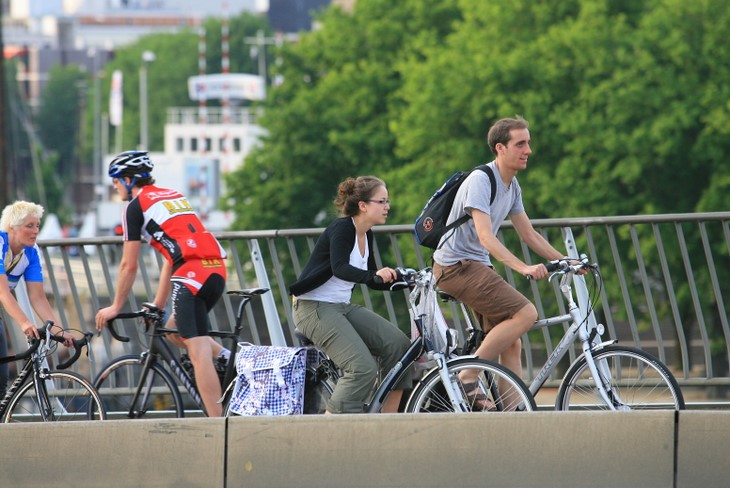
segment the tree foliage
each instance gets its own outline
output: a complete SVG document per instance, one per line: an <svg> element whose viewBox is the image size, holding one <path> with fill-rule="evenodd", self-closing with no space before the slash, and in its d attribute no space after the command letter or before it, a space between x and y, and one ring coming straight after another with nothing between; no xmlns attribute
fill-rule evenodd
<svg viewBox="0 0 730 488"><path fill-rule="evenodd" d="M398 66L400 58L418 54L418 45L441 41L459 15L455 1L429 0L406 0L394 3L386 0L357 2L355 15L348 15L336 8L329 9L321 18L322 29L301 36L297 44L283 46L279 54L282 60L278 71L286 81L270 93L262 123L269 132L262 145L251 153L244 167L228 179L230 204L236 211L236 227L241 229L303 227L322 224L333 208L331 204L337 185L344 177L362 174L382 174L406 163L395 152L396 141L390 126L404 106L397 92L404 77Z"/></svg>
<svg viewBox="0 0 730 488"><path fill-rule="evenodd" d="M76 65L57 65L51 68L48 81L41 95L40 105L35 120L42 141L46 149L57 153L58 157L57 175L70 177L78 157L80 145L78 128L80 121L81 111L86 101L81 98L86 96L86 74Z"/></svg>
<svg viewBox="0 0 730 488"><path fill-rule="evenodd" d="M651 0L640 2L597 0L566 0L495 2L476 0L387 1L359 0L351 16L333 7L321 17L322 30L302 35L299 43L282 47L280 72L286 82L270 92L262 122L269 135L229 182L231 207L237 211L236 229L318 226L330 210L337 183L346 176L373 173L385 178L395 201L389 223L411 223L427 198L451 172L493 159L485 144L485 132L495 119L520 114L530 121L534 149L527 172L521 175L527 209L532 217L563 217L726 210L729 205L728 180L720 168L730 140L727 74L730 54L721 39L730 21L730 6L711 1Z"/></svg>
<svg viewBox="0 0 730 488"><path fill-rule="evenodd" d="M167 108L172 107L196 106L197 102L192 101L188 94L187 79L199 73L198 60L198 32L191 28L174 34L164 33L145 35L135 42L117 49L112 60L104 66L100 97L103 103L108 103L112 73L119 69L123 76L123 123L121 129L121 151L136 148L140 141L140 72L143 51L152 51L156 59L149 64L147 70L148 104L148 140L150 150L161 151L164 146L164 126L167 120ZM257 60L252 58L245 37L254 37L259 29L268 35L271 31L265 18L247 13L229 19L229 60L231 73L257 73ZM206 73L222 73L222 21L218 18L209 18L204 21L206 52ZM90 103L86 118L88 128L93 122L93 108ZM87 137L86 154L91 154L92 140ZM110 136L110 145L113 151L116 134L113 130ZM210 100L208 106L220 105L218 101Z"/></svg>

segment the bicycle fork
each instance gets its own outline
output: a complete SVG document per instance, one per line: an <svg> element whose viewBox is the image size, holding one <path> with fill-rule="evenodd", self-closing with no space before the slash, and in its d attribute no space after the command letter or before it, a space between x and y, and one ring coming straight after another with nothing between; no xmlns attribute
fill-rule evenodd
<svg viewBox="0 0 730 488"><path fill-rule="evenodd" d="M611 372L607 360L596 361L592 354L594 347L600 347L601 343L595 340L600 338L604 331L602 324L595 324L595 321L583 321L578 314L579 308L574 301L570 292L570 287L566 285L560 287L568 300L569 306L569 314L572 316L574 324L582 324L579 334L581 342L583 355L585 358L590 372L593 377L599 399L603 401L610 410L620 410L625 409L625 405L611 384ZM592 327L589 322L594 322Z"/></svg>
<svg viewBox="0 0 730 488"><path fill-rule="evenodd" d="M441 379L452 406L455 412L470 412L471 408L465 400L461 388L458 383L458 373L450 374L448 368L446 356L443 353L435 352L430 354L435 362Z"/></svg>
<svg viewBox="0 0 730 488"><path fill-rule="evenodd" d="M628 410L628 408L621 399L618 393L611 384L611 379L612 375L606 359L596 361L593 357L592 352L591 341L583 341L583 353L590 371L594 378L599 398L607 405L610 410Z"/></svg>
<svg viewBox="0 0 730 488"><path fill-rule="evenodd" d="M154 372L151 367L151 363L153 356L144 351L142 355L144 362L139 382L127 415L129 419L141 418L146 413L149 400L153 385L154 377ZM140 408L135 408L138 404Z"/></svg>

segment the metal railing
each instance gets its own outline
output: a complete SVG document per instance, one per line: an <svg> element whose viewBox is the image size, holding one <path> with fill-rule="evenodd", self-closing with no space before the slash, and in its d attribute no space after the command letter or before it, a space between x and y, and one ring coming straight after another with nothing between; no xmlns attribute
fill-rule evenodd
<svg viewBox="0 0 730 488"><path fill-rule="evenodd" d="M559 249L567 229L576 239L577 252L584 253L601 266L603 281L592 298L599 321L606 325L609 337L644 348L670 366L685 392L700 391L703 400L722 401L730 383L730 329L727 312L730 266L730 212L714 213L534 220L534 227ZM323 228L226 232L216 234L229 253L227 289L261 286L272 289L248 310L242 340L259 344L294 344L294 326L287 286L298 276ZM41 241L48 290L66 327L92 331L96 309L108 304L116 284L116 272L122 244L120 237ZM380 265L422 267L430 264L431 252L416 243L409 225L375 227L375 261ZM371 291L364 286L356 286L353 300L377 311L408 333L410 329L405 291L390 293ZM556 287L545 280L530 282L495 263L504 278L534 302L541 317L564 312ZM546 328L524 336L525 380L530 380L565 330ZM129 299L130 311L154 296L162 258L145 245L133 294ZM105 333L94 340L92 362L80 363L81 373L95 374L107 359L135 351L146 339L139 329L137 339L127 344L116 343ZM231 330L236 304L226 295L211 314L214 329ZM528 263L541 262L519 240L508 221L500 229L499 238ZM460 333L464 322L456 306L442 305L447 320ZM9 326L12 347L23 340L18 327ZM135 322L129 322L127 332L135 330ZM569 361L581 352L572 350ZM557 376L546 385L557 385ZM568 364L557 369L563 373Z"/></svg>

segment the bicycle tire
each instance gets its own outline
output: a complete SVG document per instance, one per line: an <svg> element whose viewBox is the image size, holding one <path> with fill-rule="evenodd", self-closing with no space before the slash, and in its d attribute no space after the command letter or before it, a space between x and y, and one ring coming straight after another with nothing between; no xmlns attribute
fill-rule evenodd
<svg viewBox="0 0 730 488"><path fill-rule="evenodd" d="M511 411L531 411L536 410L535 400L524 382L512 371L494 362L481 359L461 357L447 361L449 376L452 380L452 385L460 391L465 398L470 399L470 412L475 413L495 413ZM438 370L434 368L420 381L411 394L406 404L405 411L409 413L429 413L454 412L455 409L447 395ZM459 378L459 373L468 369L479 371L477 383L464 383Z"/></svg>
<svg viewBox="0 0 730 488"><path fill-rule="evenodd" d="M316 368L308 368L306 374L305 389L303 413L307 415L318 414L324 414L327 408L327 405L333 393L336 382L333 378L331 373L333 365L326 364L322 364Z"/></svg>
<svg viewBox="0 0 730 488"><path fill-rule="evenodd" d="M685 405L682 393L676 380L667 367L652 355L638 348L616 345L609 345L592 353L597 365L602 364L611 370L611 389L619 394L617 400L621 402L616 408L620 410L683 410ZM611 410L598 394L584 355L576 361L564 377L556 401L556 410Z"/></svg>
<svg viewBox="0 0 730 488"><path fill-rule="evenodd" d="M116 359L109 363L97 376L94 382L94 386L100 394L109 419L150 418L184 418L184 409L182 397L175 381L169 373L158 363L153 363L148 374L148 384L144 389L135 403L134 398L144 364L145 359L138 355L127 355ZM142 406L141 402L147 403Z"/></svg>
<svg viewBox="0 0 730 488"><path fill-rule="evenodd" d="M2 423L57 421L73 421L106 420L106 414L101 398L90 382L80 375L72 371L52 370L47 373L45 378L41 381L40 391L36 392L33 380L28 381L20 388L9 402L2 419Z"/></svg>

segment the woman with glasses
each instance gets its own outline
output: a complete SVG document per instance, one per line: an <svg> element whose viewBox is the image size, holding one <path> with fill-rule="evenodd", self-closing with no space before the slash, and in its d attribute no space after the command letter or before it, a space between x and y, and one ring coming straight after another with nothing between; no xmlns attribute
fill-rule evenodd
<svg viewBox="0 0 730 488"><path fill-rule="evenodd" d="M340 183L334 203L342 216L330 223L316 243L311 256L299 278L289 289L294 298L293 313L297 328L334 361L344 374L337 383L327 407L327 413L361 413L381 368L381 373L389 371L409 348L410 341L406 335L390 322L367 308L351 303L352 290L358 282L378 290L387 290L397 278L395 270L389 267L378 269L374 259L372 226L385 224L390 206L386 185L381 179L371 176L361 176L357 178L348 178ZM390 394L384 403L382 412L397 412L403 388L411 387L411 376L406 374L398 389Z"/></svg>

